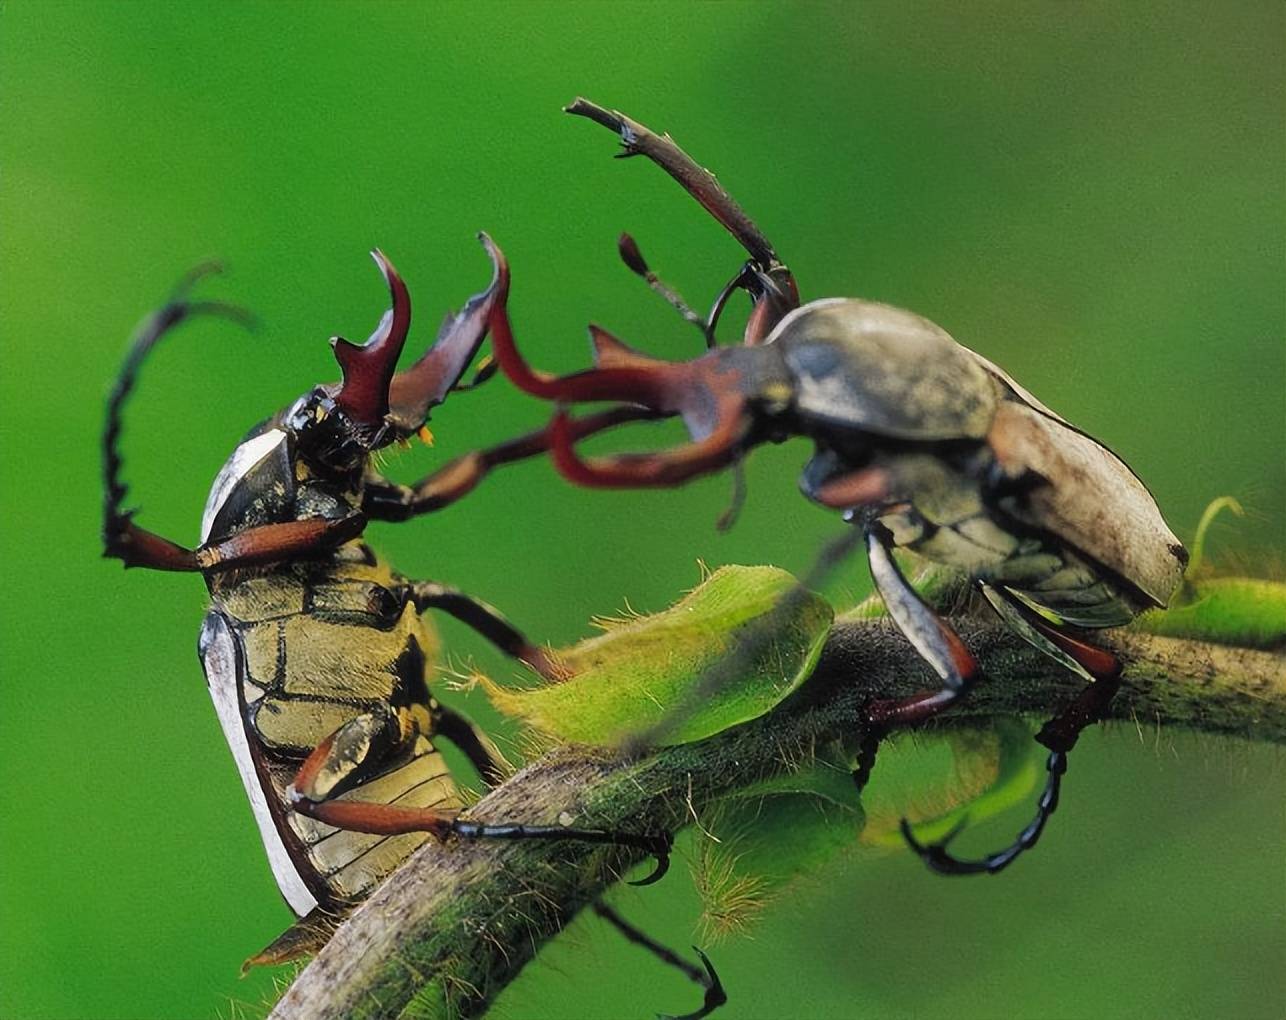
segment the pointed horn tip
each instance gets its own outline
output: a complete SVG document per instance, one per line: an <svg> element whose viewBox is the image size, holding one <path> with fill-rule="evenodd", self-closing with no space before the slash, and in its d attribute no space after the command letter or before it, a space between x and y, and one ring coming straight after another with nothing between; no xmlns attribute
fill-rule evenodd
<svg viewBox="0 0 1286 1020"><path fill-rule="evenodd" d="M503 251L485 231L480 231L477 237L492 263L493 269L493 280L491 285L501 296L501 302L507 299L509 283L509 267L507 258Z"/></svg>
<svg viewBox="0 0 1286 1020"><path fill-rule="evenodd" d="M379 247L370 250L370 255L376 264L386 281L391 285L393 280L400 277L400 275L391 261L383 252Z"/></svg>

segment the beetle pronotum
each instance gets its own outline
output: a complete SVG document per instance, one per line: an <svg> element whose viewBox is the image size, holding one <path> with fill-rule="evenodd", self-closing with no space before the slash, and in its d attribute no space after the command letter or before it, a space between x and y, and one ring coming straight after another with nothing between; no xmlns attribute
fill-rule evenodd
<svg viewBox="0 0 1286 1020"><path fill-rule="evenodd" d="M940 679L940 687L907 699L872 702L867 709L873 731L925 720L953 703L982 679L978 662L954 631L908 584L891 552L900 547L964 570L1002 619L1022 637L1090 681L1085 693L1036 737L1049 748L1048 779L1035 819L1009 848L974 862L950 857L945 842L921 847L903 825L908 841L934 869L949 874L998 872L1035 843L1057 802L1061 774L1080 730L1099 717L1117 688L1120 667L1115 657L1067 629L1119 627L1145 608L1165 605L1180 584L1187 555L1139 478L1107 448L1057 415L987 359L956 343L943 329L914 313L870 301L832 297L801 304L794 278L763 234L723 188L669 139L616 112L578 98L567 110L619 132L626 156L645 155L671 174L751 255L702 320L652 275L630 236L621 236L623 260L700 327L709 344L730 293L746 289L754 303L741 343L683 363L662 361L628 347L598 327L590 326L596 368L559 378L532 370L516 350L504 300L491 309L493 348L503 371L525 392L563 404L614 399L683 419L693 442L665 452L585 459L575 451L578 434L591 420L576 422L560 407L550 426L552 456L560 472L579 486L618 488L669 486L733 465L754 445L800 435L816 447L800 481L804 494L863 529L872 577L892 619Z"/></svg>

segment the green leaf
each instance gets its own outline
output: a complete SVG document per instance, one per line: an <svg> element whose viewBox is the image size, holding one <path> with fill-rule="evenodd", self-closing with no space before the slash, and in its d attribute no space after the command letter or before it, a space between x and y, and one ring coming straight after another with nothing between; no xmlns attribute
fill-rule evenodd
<svg viewBox="0 0 1286 1020"><path fill-rule="evenodd" d="M482 684L498 709L540 731L567 741L606 744L670 721L660 740L664 746L696 741L766 713L800 685L813 670L833 619L833 610L823 598L799 588L791 574L774 567L729 566L721 568L671 608L655 615L603 623L608 632L556 653L558 660L572 672L570 679L525 690L506 689L483 677ZM702 678L731 655L740 657L736 675L715 691L696 693Z"/></svg>
<svg viewBox="0 0 1286 1020"><path fill-rule="evenodd" d="M902 816L911 819L916 836L922 841L938 840L960 824L974 826L1031 797L1042 775L1046 751L1033 740L1030 729L1018 719L994 718L984 727L954 727L932 735L913 735L882 745L872 778L862 796L868 823L861 837L864 845L898 848L905 846L898 827Z"/></svg>
<svg viewBox="0 0 1286 1020"><path fill-rule="evenodd" d="M1215 577L1188 581L1177 604L1165 610L1153 610L1141 615L1134 624L1140 630L1159 635L1170 635L1213 642L1262 648L1272 648L1286 644L1286 583L1242 577Z"/></svg>

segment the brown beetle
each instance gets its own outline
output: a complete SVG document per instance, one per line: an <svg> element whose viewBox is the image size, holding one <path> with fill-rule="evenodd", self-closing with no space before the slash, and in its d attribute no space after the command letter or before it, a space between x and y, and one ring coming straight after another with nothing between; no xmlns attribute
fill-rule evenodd
<svg viewBox="0 0 1286 1020"><path fill-rule="evenodd" d="M580 99L567 109L619 132L626 156L646 155L671 175L742 244L751 257L718 296L708 317L699 317L649 270L632 238L621 236L623 260L700 327L712 351L687 363L651 358L591 326L596 368L560 378L533 371L517 352L503 300L491 312L494 351L504 372L523 390L561 404L612 399L683 419L694 441L675 450L583 460L574 450L580 424L560 408L551 425L551 453L561 473L580 486L620 488L670 486L733 465L756 444L801 435L816 446L800 480L804 494L862 528L873 578L891 617L942 681L940 688L907 699L873 702L868 710L873 730L925 720L958 699L981 678L977 660L948 624L914 592L891 554L899 547L963 570L1007 624L1025 639L1091 682L1084 695L1037 736L1050 749L1048 781L1035 818L1009 848L978 861L955 860L944 842L922 847L903 826L908 841L935 870L950 874L998 872L1034 843L1055 806L1067 755L1082 728L1100 716L1117 688L1120 665L1112 654L1071 633L1068 626L1092 629L1123 625L1145 608L1165 605L1178 587L1187 557L1142 481L1109 449L1057 415L988 360L955 342L943 329L914 313L869 301L834 297L800 304L795 280L762 233L720 185L669 139L618 113ZM741 346L714 347L714 330L731 292L746 290L754 302Z"/></svg>

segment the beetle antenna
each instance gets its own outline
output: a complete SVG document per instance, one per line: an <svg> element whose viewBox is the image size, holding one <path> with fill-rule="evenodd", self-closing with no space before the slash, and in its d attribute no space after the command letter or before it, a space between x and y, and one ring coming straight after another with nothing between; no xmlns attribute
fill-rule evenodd
<svg viewBox="0 0 1286 1020"><path fill-rule="evenodd" d="M717 346L711 322L703 318L691 308L678 292L661 280L649 267L633 237L629 233L623 232L618 239L618 252L622 260L629 269L644 280L650 288L680 313L685 320L700 330L705 340L707 349Z"/></svg>
<svg viewBox="0 0 1286 1020"><path fill-rule="evenodd" d="M204 277L222 271L221 264L210 262L194 268L182 278L163 307L152 314L138 327L117 380L109 396L103 440L104 516L103 522L104 538L110 553L113 537L130 518L134 511L122 509L128 486L121 478L123 460L119 449L123 409L134 389L141 366L154 346L176 326L188 318L199 315L221 316L252 330L257 323L252 313L238 306L216 301L189 301L187 296L192 287Z"/></svg>

